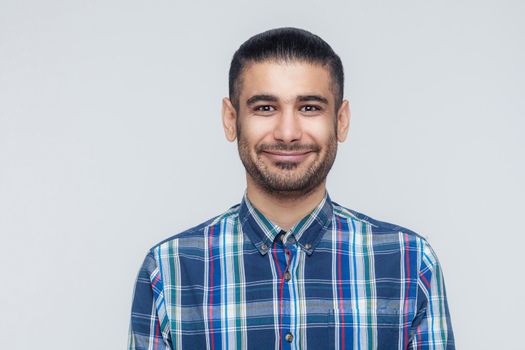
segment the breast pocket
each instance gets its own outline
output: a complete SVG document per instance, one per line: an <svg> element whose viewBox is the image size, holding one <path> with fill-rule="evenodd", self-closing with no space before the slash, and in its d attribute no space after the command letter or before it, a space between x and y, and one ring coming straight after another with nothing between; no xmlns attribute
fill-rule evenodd
<svg viewBox="0 0 525 350"><path fill-rule="evenodd" d="M357 348L358 344L363 349L378 349L382 350L393 349L397 349L397 339L400 329L400 312L399 303L380 303L375 308L365 307L358 307L346 305L342 308L338 308L330 309L327 313L327 341L328 349L342 349L340 348L350 349Z"/></svg>

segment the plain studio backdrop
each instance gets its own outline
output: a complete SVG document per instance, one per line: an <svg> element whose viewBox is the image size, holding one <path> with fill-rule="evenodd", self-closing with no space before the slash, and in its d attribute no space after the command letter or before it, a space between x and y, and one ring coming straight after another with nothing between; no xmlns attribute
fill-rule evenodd
<svg viewBox="0 0 525 350"><path fill-rule="evenodd" d="M352 113L349 138L340 148L326 186L333 200L372 217L411 228L429 239L443 267L458 349L524 349L522 338L524 307L523 259L525 242L523 225L525 168L524 163L525 6L523 1L282 1L234 2L1 0L0 7L0 349L125 349L136 274L148 249L161 240L219 214L240 201L245 188L244 169L238 157L236 144L225 141L220 118L220 100L227 95L227 74L231 57L238 46L252 35L274 27L293 26L309 30L325 39L342 58L346 73L345 96L350 100Z"/></svg>

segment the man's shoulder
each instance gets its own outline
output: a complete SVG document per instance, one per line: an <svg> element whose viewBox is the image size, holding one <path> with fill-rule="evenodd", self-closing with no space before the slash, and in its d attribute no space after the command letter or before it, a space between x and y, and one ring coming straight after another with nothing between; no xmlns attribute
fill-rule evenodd
<svg viewBox="0 0 525 350"><path fill-rule="evenodd" d="M370 234L375 237L376 247L381 247L385 249L389 249L395 247L401 247L401 245L406 245L411 246L421 252L426 258L427 265L439 265L439 260L436 253L430 243L427 237L419 233L400 225L375 219L367 215L352 209L347 208L339 204L332 202L334 210L334 215L340 217L356 224L366 225L368 229L364 230L367 234Z"/></svg>
<svg viewBox="0 0 525 350"><path fill-rule="evenodd" d="M175 234L159 242L150 249L153 250L159 247L170 243L174 241L186 240L194 238L198 239L204 237L204 233L208 230L209 227L214 226L226 220L232 219L238 215L239 208L240 204L236 204L229 208L228 210L197 225Z"/></svg>
<svg viewBox="0 0 525 350"><path fill-rule="evenodd" d="M361 223L370 227L373 234L386 234L397 233L402 232L414 237L422 239L426 241L426 238L422 235L406 227L397 224L379 220L371 217L370 216L352 209L350 209L335 202L332 202L333 205L334 215L342 217L348 220L353 220Z"/></svg>

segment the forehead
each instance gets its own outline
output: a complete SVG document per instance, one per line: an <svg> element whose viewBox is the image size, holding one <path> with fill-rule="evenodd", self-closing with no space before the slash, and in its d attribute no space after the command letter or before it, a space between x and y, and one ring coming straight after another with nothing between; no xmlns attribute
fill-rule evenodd
<svg viewBox="0 0 525 350"><path fill-rule="evenodd" d="M328 68L319 64L315 64L297 61L281 62L266 61L250 63L245 67L241 76L241 81L239 95L240 100L244 101L254 95L261 94L265 94L274 95L280 99L295 99L296 96L303 95L321 95L328 99L329 103L333 103L333 96L331 88L331 76Z"/></svg>

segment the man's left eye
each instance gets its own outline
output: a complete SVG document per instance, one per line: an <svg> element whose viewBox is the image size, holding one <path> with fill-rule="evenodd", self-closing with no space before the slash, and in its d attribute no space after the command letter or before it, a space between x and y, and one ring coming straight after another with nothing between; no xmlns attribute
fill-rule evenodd
<svg viewBox="0 0 525 350"><path fill-rule="evenodd" d="M302 107L301 110L302 111L309 112L318 111L321 109L317 106L313 105L306 105Z"/></svg>

